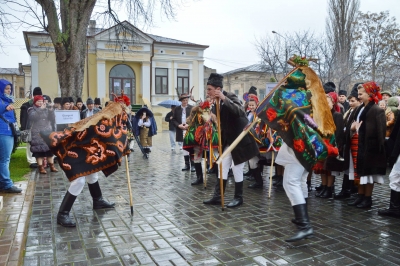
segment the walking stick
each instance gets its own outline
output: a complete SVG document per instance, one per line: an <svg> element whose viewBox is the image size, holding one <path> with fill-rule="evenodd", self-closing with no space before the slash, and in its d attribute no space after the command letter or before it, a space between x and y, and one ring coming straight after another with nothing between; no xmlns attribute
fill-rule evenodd
<svg viewBox="0 0 400 266"><path fill-rule="evenodd" d="M206 150L204 150L204 172L203 174L204 178L203 176L204 189L208 188L207 187L207 157Z"/></svg>
<svg viewBox="0 0 400 266"><path fill-rule="evenodd" d="M269 199L271 195L272 181L272 170L274 162L274 150L272 150L272 157L270 171L270 178L269 189L269 193L268 197Z"/></svg>
<svg viewBox="0 0 400 266"><path fill-rule="evenodd" d="M216 102L217 123L218 129L218 150L220 155L222 155L222 146L221 133L220 114L220 99L218 98ZM223 183L222 164L220 164L218 168L219 172L220 182L221 202L221 208L223 212L224 210L224 192Z"/></svg>
<svg viewBox="0 0 400 266"><path fill-rule="evenodd" d="M128 187L130 199L130 205L131 215L132 217L134 212L133 209L133 203L132 192L130 182L130 176L129 172L128 159L127 155L125 155L125 160L126 172L128 183Z"/></svg>

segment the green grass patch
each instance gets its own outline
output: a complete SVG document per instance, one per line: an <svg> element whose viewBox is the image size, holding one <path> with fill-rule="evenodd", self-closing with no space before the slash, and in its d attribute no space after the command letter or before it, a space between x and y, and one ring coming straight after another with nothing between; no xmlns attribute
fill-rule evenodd
<svg viewBox="0 0 400 266"><path fill-rule="evenodd" d="M16 150L16 152L11 155L10 166L9 165L10 172L10 176L12 181L15 182L26 180L27 179L23 176L30 172L29 164L28 163L26 157L26 149L22 148Z"/></svg>

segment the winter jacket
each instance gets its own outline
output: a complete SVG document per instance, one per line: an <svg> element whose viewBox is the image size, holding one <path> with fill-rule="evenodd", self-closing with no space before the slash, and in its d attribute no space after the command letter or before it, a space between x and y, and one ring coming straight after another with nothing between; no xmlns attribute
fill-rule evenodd
<svg viewBox="0 0 400 266"><path fill-rule="evenodd" d="M28 109L32 107L33 105L33 99L31 99L23 104L22 104L20 112L20 120L21 130L25 130L30 128L30 124L28 120Z"/></svg>
<svg viewBox="0 0 400 266"><path fill-rule="evenodd" d="M87 114L89 110L87 107L86 109L82 110L84 111L81 111L80 115L81 119L83 119L87 118ZM93 115L101 111L101 110L97 108L93 108Z"/></svg>
<svg viewBox="0 0 400 266"><path fill-rule="evenodd" d="M11 85L11 91L10 95L14 94L13 93L13 88L12 84L8 81L4 79L0 79L0 113L7 121L12 122L16 122L16 120L14 110L6 110L7 106L13 103L13 100L4 95L4 90L7 85ZM10 127L9 124L2 119L0 119L0 135L3 135L12 136L12 132Z"/></svg>
<svg viewBox="0 0 400 266"><path fill-rule="evenodd" d="M333 111L332 114L335 125L336 126L335 135L336 144L340 155L343 155L344 135L344 123L343 116L341 113ZM340 172L344 170L344 162L336 159L336 157L328 157L325 162L325 166L324 169L330 171L338 171Z"/></svg>
<svg viewBox="0 0 400 266"><path fill-rule="evenodd" d="M176 129L176 141L179 142L183 142L183 130L178 127L181 123L182 125L182 106L177 106L174 111L172 120L171 121L174 125ZM191 111L193 107L194 106L188 105L187 104L186 111L186 120L190 115Z"/></svg>
<svg viewBox="0 0 400 266"><path fill-rule="evenodd" d="M32 153L41 152L46 152L50 150L49 148L40 135L40 131L53 131L52 126L55 120L54 111L47 108L43 109L34 105L34 106L28 109L28 116L29 122L30 120L32 124L31 131L32 139L30 143L31 147L30 149Z"/></svg>
<svg viewBox="0 0 400 266"><path fill-rule="evenodd" d="M175 125L173 123L171 118L169 117L173 116L173 111L172 111L168 113L165 118L165 121L169 123L169 131L171 131L175 132L176 130Z"/></svg>
<svg viewBox="0 0 400 266"><path fill-rule="evenodd" d="M153 114L148 108L145 107L140 109L136 112L135 116L132 116L132 125L134 130L134 134L137 136L141 135L140 134L140 128L138 125L139 120L143 113L143 111L146 111L146 113L151 123L150 127L149 128L148 136L151 137L157 134L157 126L156 121Z"/></svg>

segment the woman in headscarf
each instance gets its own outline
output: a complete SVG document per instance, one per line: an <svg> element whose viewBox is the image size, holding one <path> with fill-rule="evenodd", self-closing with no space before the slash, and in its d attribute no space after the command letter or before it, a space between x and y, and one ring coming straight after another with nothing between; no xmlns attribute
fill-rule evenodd
<svg viewBox="0 0 400 266"><path fill-rule="evenodd" d="M358 97L362 104L355 112L354 121L351 126L351 130L353 134L358 136L357 153L355 164L355 173L360 183L358 187L358 196L355 200L348 203L349 206L355 206L358 208L368 208L372 206L372 195L374 183L383 184L386 171L386 159L384 141L385 143L386 125L386 118L384 110L378 107L378 103L382 98L380 91L381 89L375 82L371 81L358 86Z"/></svg>

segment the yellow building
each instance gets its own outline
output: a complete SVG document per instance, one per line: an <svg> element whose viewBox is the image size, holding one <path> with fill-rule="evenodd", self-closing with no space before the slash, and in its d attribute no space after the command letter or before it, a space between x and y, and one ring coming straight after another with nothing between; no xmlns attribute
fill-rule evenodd
<svg viewBox="0 0 400 266"><path fill-rule="evenodd" d="M125 93L131 100L132 104L142 104L142 98L148 99L155 108L160 101L170 99L177 99L176 87L181 92L187 92L193 87L193 95L204 95L204 87L203 83L204 75L204 51L208 46L162 37L142 32L126 21L107 29L96 28L96 21L90 21L87 37L88 44L82 97L84 101L89 97L99 97L103 103L113 97L111 93L120 94L122 88ZM44 94L48 95L53 98L61 95L56 67L55 55L52 43L47 32L39 32L25 31L23 33L27 49L31 57L31 73L32 87L40 86ZM135 32L134 37L129 33Z"/></svg>
<svg viewBox="0 0 400 266"><path fill-rule="evenodd" d="M13 93L15 98L25 98L26 94L29 94L30 86L31 86L30 79L30 65L23 65L20 62L18 68L0 68L0 79L5 79L11 82L14 88Z"/></svg>

